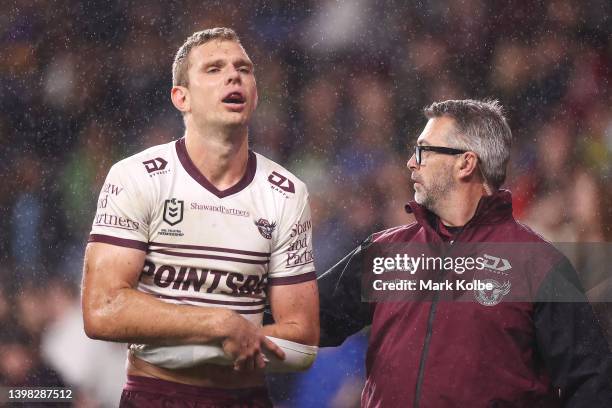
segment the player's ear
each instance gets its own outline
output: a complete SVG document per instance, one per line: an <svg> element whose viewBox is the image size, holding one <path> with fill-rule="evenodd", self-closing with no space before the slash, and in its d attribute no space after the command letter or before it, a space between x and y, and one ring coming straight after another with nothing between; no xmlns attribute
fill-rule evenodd
<svg viewBox="0 0 612 408"><path fill-rule="evenodd" d="M478 158L475 153L471 152L466 152L461 156L459 164L459 177L468 177L474 174L476 174L478 162Z"/></svg>
<svg viewBox="0 0 612 408"><path fill-rule="evenodd" d="M177 109L183 113L190 111L190 96L189 91L186 87L180 86L174 86L171 90L171 99L173 104Z"/></svg>

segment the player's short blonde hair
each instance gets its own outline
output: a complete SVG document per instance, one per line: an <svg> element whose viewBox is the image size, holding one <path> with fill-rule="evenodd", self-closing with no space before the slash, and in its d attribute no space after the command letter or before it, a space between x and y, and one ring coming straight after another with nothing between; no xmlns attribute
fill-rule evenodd
<svg viewBox="0 0 612 408"><path fill-rule="evenodd" d="M196 32L191 35L178 50L175 56L172 68L173 86L181 86L188 87L189 83L188 71L189 69L189 56L190 52L193 48L214 40L220 40L233 41L240 44L240 40L235 31L229 28L221 27L217 27Z"/></svg>

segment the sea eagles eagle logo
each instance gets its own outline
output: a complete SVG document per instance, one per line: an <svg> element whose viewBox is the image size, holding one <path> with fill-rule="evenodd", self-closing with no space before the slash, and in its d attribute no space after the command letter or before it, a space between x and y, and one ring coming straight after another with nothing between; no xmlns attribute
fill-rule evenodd
<svg viewBox="0 0 612 408"><path fill-rule="evenodd" d="M475 290L475 297L477 301L481 304L485 306L493 306L498 304L502 301L503 297L507 295L510 291L511 285L510 281L507 281L503 284L501 284L495 280L491 279L485 279L481 281L487 284L491 283L494 289L488 290Z"/></svg>
<svg viewBox="0 0 612 408"><path fill-rule="evenodd" d="M272 238L272 234L276 226L276 222L270 223L268 220L261 218L255 222L256 227L257 226L259 231L263 237L267 239L271 239Z"/></svg>
<svg viewBox="0 0 612 408"><path fill-rule="evenodd" d="M173 226L179 223L183 220L184 201L173 198L171 199L166 199L164 205L163 220L171 226Z"/></svg>

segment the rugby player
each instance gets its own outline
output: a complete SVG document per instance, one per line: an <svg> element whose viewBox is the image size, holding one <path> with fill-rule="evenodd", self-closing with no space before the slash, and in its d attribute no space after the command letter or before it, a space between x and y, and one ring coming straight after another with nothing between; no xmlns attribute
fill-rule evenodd
<svg viewBox="0 0 612 408"><path fill-rule="evenodd" d="M172 103L184 116L185 136L176 141L153 147L119 162L112 167L103 186L85 255L82 292L84 327L88 336L95 339L129 343L127 370L128 380L121 398L121 406L168 406L191 401L199 406L272 406L264 384L264 367L270 358L284 359L284 352L265 336L272 336L307 345L317 345L319 336L318 296L312 251L312 233L308 195L305 185L284 168L249 149L247 125L257 105L258 97L253 65L234 31L226 27L194 32L178 50L173 65ZM144 357L168 346L192 345L219 345L233 363L224 367L199 355L200 364L186 368L170 369L148 362ZM270 304L275 324L261 326L265 303ZM182 356L175 356L180 368Z"/></svg>

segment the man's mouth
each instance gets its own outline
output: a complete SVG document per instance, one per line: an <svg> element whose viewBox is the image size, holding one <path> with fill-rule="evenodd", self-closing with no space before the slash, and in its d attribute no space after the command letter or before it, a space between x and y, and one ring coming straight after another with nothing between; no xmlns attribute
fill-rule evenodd
<svg viewBox="0 0 612 408"><path fill-rule="evenodd" d="M232 92L222 99L222 102L227 104L236 105L243 105L246 101L246 100L243 94L239 92Z"/></svg>

